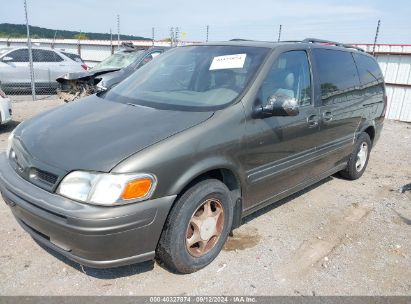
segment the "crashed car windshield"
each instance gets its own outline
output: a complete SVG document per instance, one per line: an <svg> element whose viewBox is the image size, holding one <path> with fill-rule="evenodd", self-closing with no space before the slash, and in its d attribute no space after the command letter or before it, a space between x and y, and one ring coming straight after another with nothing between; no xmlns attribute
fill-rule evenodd
<svg viewBox="0 0 411 304"><path fill-rule="evenodd" d="M105 98L128 104L140 105L163 109L190 110L213 110L225 107L234 100L242 93L269 51L267 48L236 46L189 46L177 48L167 52L154 61L138 70L128 78L105 94Z"/></svg>
<svg viewBox="0 0 411 304"><path fill-rule="evenodd" d="M92 70L109 69L113 68L114 69L121 69L128 66L144 53L144 49L139 51L121 52L114 54L111 56L107 58L93 67Z"/></svg>

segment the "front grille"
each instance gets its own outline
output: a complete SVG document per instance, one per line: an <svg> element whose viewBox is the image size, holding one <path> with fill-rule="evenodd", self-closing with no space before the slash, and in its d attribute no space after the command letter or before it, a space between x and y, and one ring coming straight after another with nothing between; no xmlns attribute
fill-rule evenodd
<svg viewBox="0 0 411 304"><path fill-rule="evenodd" d="M32 168L30 171L30 179L38 180L44 182L48 184L53 185L57 182L58 178L59 177L53 174L36 168Z"/></svg>
<svg viewBox="0 0 411 304"><path fill-rule="evenodd" d="M59 175L52 173L37 168L36 165L32 161L32 159L28 153L24 153L23 149L11 149L9 159L11 166L15 169L16 173L26 180L45 190L49 191L53 191L54 187L58 181Z"/></svg>

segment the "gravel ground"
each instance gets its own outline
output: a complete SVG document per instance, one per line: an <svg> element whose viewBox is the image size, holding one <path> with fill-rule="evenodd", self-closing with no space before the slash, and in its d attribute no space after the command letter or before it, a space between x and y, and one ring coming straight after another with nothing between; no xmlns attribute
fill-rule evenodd
<svg viewBox="0 0 411 304"><path fill-rule="evenodd" d="M221 295L411 295L411 192L399 193L400 186L411 182L411 125L387 120L380 140L372 153L367 170L360 180L349 181L336 177L331 177L290 198L267 208L245 219L245 224L234 232L234 237L229 239L224 249L213 263L199 272L188 275L177 275L170 273L154 262L150 262L108 270L97 270L80 266L39 246L19 227L7 206L0 201L1 224L0 229L0 295ZM4 151L8 134L19 122L37 113L61 104L54 99L35 102L19 102L14 104L14 122L0 128L0 149Z"/></svg>

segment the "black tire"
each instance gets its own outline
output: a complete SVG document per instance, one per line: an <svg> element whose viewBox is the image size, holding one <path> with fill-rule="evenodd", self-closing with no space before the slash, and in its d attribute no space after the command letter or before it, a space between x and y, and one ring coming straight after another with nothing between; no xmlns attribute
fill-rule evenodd
<svg viewBox="0 0 411 304"><path fill-rule="evenodd" d="M344 170L340 171L340 175L347 179L354 180L359 179L363 174L367 166L372 145L369 135L363 131L358 137L353 151L350 156L348 161L347 166ZM367 145L367 150L365 164L359 168L357 165L357 160L359 159L358 154L363 145Z"/></svg>
<svg viewBox="0 0 411 304"><path fill-rule="evenodd" d="M173 207L164 226L156 251L156 257L161 265L173 272L180 273L191 273L200 270L212 262L217 256L221 250L231 230L233 219L233 204L229 189L223 183L218 180L212 179L208 179L199 182L185 192L178 200ZM207 199L217 199L221 204L223 211L221 216L224 220L221 233L209 251L200 257L196 257L189 253L186 243L187 233L191 218L194 214L203 204Z"/></svg>

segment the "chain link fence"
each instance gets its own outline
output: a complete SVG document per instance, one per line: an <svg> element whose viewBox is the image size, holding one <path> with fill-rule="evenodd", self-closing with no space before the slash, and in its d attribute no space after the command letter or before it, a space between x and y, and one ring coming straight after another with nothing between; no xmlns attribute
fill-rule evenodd
<svg viewBox="0 0 411 304"><path fill-rule="evenodd" d="M33 65L34 87L36 99L41 99L56 94L56 90L58 86L57 78L69 73L83 73L91 69L98 63L111 56L120 48L123 43L131 44L138 49L145 49L154 46L170 46L171 42L167 41L127 41L87 40L63 39L59 40L49 39L31 39L31 49ZM0 38L0 80L2 89L9 95L15 95L14 100L23 99L30 99L32 94L32 87L29 50L26 39L12 39Z"/></svg>

